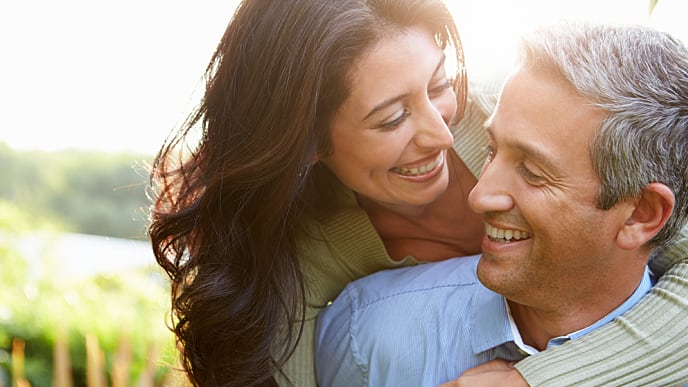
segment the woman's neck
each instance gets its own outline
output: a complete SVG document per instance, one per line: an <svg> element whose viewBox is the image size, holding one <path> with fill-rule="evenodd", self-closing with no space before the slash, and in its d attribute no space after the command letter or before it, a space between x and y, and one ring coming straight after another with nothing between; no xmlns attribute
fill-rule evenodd
<svg viewBox="0 0 688 387"><path fill-rule="evenodd" d="M410 255L421 261L435 261L463 255L479 254L483 228L481 218L468 207L467 200L468 194L477 181L455 153L449 151L449 181L447 190L431 203L423 206L391 208L358 196L359 204L367 213L371 221L384 243L391 258L398 260Z"/></svg>

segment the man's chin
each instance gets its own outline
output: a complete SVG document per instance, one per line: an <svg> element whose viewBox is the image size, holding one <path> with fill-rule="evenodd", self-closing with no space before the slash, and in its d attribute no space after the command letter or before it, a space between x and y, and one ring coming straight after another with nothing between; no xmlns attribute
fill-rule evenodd
<svg viewBox="0 0 688 387"><path fill-rule="evenodd" d="M507 290L515 272L515 268L512 268L505 259L496 257L488 254L483 254L477 266L477 275L479 280L485 287L498 293L502 293Z"/></svg>

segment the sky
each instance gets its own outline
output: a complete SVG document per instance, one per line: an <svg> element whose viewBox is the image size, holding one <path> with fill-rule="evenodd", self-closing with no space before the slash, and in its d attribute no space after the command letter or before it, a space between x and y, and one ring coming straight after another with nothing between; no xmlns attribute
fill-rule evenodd
<svg viewBox="0 0 688 387"><path fill-rule="evenodd" d="M1 2L0 8L0 140L17 149L57 150L76 149L153 154L171 130L179 126L202 93L202 74L232 14L238 0L125 0L115 1L93 0L26 0ZM470 76L480 77L507 68L511 62L513 46L518 35L539 24L552 22L562 18L650 24L669 31L688 42L688 34L679 16L688 14L688 3L684 0L660 0L653 18L648 18L648 0L446 0L454 14L462 37Z"/></svg>
<svg viewBox="0 0 688 387"><path fill-rule="evenodd" d="M154 153L171 129L184 119L191 106L194 90L199 88L202 73L232 14L236 1L126 0L113 1L93 0L26 0L2 2L0 6L0 94L0 139L14 148L50 150L69 148Z"/></svg>

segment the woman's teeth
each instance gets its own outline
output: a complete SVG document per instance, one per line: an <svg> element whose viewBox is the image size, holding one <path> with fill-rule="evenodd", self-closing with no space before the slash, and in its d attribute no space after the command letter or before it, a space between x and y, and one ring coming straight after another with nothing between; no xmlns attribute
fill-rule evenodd
<svg viewBox="0 0 688 387"><path fill-rule="evenodd" d="M391 169L395 173L407 176L415 176L422 175L431 171L435 169L443 160L443 153L440 153L436 159L429 163L425 165L419 167L413 168L409 168L395 167Z"/></svg>
<svg viewBox="0 0 688 387"><path fill-rule="evenodd" d="M527 232L518 230L506 230L498 228L485 224L486 233L490 239L500 242L508 242L512 240L519 240L528 239L529 235Z"/></svg>

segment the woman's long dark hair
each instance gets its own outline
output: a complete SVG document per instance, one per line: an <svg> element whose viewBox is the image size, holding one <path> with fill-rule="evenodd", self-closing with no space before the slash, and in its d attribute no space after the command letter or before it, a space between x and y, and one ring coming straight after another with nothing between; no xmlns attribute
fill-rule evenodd
<svg viewBox="0 0 688 387"><path fill-rule="evenodd" d="M191 381L198 386L240 386L277 385L273 377L292 353L300 336L305 306L305 285L297 254L297 243L304 236L299 226L305 214L325 216L335 210L325 192L331 189L332 176L322 166L309 167L317 156L331 152L329 121L348 95L347 78L354 62L385 34L398 33L405 27L422 26L435 33L438 44L455 54L458 65L454 79L461 112L465 102L466 84L460 41L451 17L442 0L249 0L239 5L206 71L206 91L202 101L180 129L162 147L152 168L151 183L155 197L149 233L157 262L171 278L173 330L180 344L182 363Z"/></svg>

